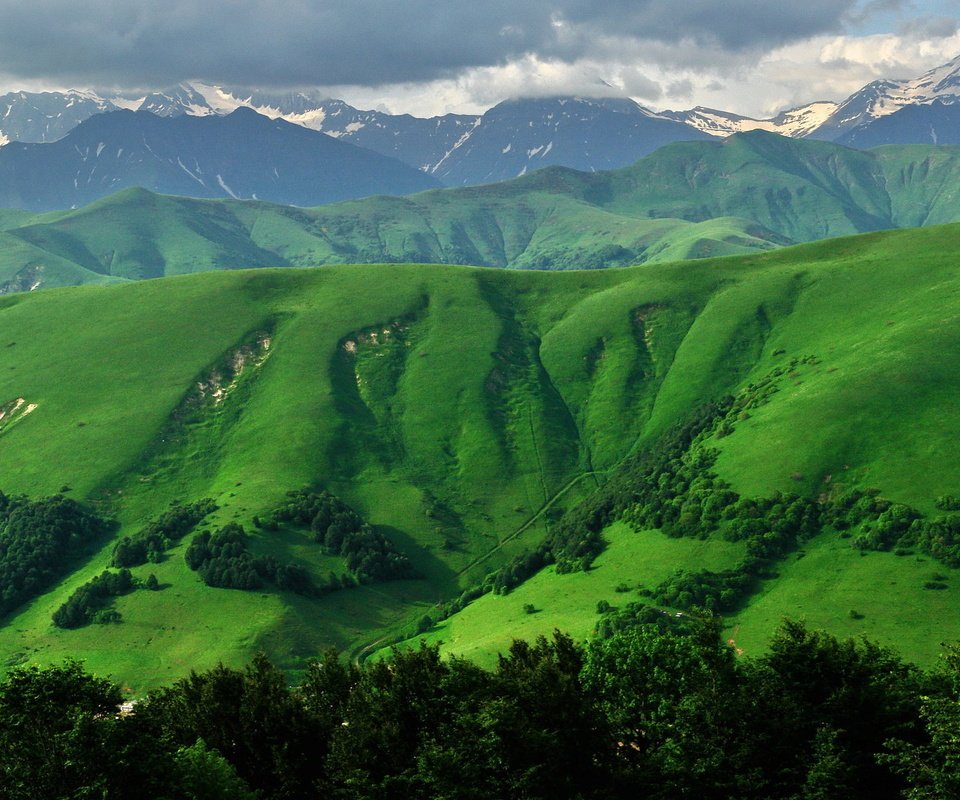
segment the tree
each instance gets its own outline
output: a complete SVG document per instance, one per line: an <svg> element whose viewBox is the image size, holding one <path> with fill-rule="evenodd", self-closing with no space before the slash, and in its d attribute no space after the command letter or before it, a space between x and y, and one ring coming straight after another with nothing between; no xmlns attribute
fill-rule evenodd
<svg viewBox="0 0 960 800"><path fill-rule="evenodd" d="M118 686L86 674L78 662L69 661L62 666L42 669L35 667L13 669L0 684L0 796L11 800L94 796L106 792L110 784L109 769L117 725L115 715L122 698Z"/></svg>
<svg viewBox="0 0 960 800"><path fill-rule="evenodd" d="M888 752L881 756L880 761L905 778L910 788L903 794L909 800L957 800L960 796L960 712L960 644L947 647L944 655L947 666L946 681L950 686L943 696L925 696L922 702L921 715L927 740L923 742L894 739L887 743Z"/></svg>
<svg viewBox="0 0 960 800"><path fill-rule="evenodd" d="M768 653L757 660L752 677L754 702L748 722L755 730L765 729L768 743L763 765L788 780L792 787L811 781L828 766L833 771L829 780L837 792L840 780L847 783L841 794L850 798L898 798L904 786L886 765L878 765L877 758L891 737L914 742L918 734L920 675L916 667L903 663L895 652L867 640L838 639L822 631L809 630L802 622L785 621L773 636Z"/></svg>
<svg viewBox="0 0 960 800"><path fill-rule="evenodd" d="M739 677L733 651L720 638L719 621L710 619L696 622L683 632L662 632L657 625L638 625L613 633L609 638L589 643L582 675L585 691L595 698L610 727L619 766L626 771L638 790L660 797L684 797L719 798L739 795L744 773L737 762L739 743L733 734L741 726L738 717Z"/></svg>
<svg viewBox="0 0 960 800"><path fill-rule="evenodd" d="M184 748L192 747L200 739L229 762L241 779L264 798L308 797L324 773L324 762L314 756L319 727L301 702L288 688L283 674L260 653L245 670L239 671L221 665L203 673L196 673L149 697L136 712L155 720L173 742Z"/></svg>
<svg viewBox="0 0 960 800"><path fill-rule="evenodd" d="M484 707L482 737L495 743L496 760L504 774L500 789L508 797L569 798L597 796L610 781L609 736L605 720L592 695L586 691L581 676L584 651L568 636L555 631L551 640L541 636L532 644L515 640L506 655L501 655L494 677L493 689L496 697Z"/></svg>
<svg viewBox="0 0 960 800"><path fill-rule="evenodd" d="M201 738L193 746L179 748L175 759L176 781L189 800L256 800L256 795L238 775L229 762L215 750L208 748Z"/></svg>

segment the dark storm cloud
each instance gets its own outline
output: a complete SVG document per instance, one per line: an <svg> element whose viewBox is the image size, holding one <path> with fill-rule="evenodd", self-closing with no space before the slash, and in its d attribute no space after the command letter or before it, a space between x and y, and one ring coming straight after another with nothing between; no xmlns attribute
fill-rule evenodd
<svg viewBox="0 0 960 800"><path fill-rule="evenodd" d="M89 0L81 4L73 0L0 0L0 71L25 79L42 79L81 84L150 85L189 79L277 86L393 83L449 76L469 67L496 65L525 54L570 61L585 56L597 57L608 46L612 57L624 42L684 43L725 51L759 50L838 28L856 0L807 0L785 4L761 0L547 0L344 0L333 2L318 0L166 0Z"/></svg>

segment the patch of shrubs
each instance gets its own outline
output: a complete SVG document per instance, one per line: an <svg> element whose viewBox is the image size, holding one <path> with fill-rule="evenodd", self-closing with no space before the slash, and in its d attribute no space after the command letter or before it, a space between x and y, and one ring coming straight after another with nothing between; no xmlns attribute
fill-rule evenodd
<svg viewBox="0 0 960 800"><path fill-rule="evenodd" d="M115 528L115 523L98 515L90 509L61 495L34 501L24 496L9 497L0 492L0 615L7 614L19 605L43 592L67 570L72 559L92 542Z"/></svg>
<svg viewBox="0 0 960 800"><path fill-rule="evenodd" d="M288 492L286 501L265 520L261 521L261 526L268 530L276 530L281 522L310 530L316 542L322 545L327 552L345 558L349 569L361 583L389 581L414 577L414 571L408 558L397 550L385 536L372 528L351 508L337 497L326 491L297 490Z"/></svg>
<svg viewBox="0 0 960 800"><path fill-rule="evenodd" d="M242 527L235 523L230 523L213 533L204 530L196 535L185 553L186 566L198 573L206 585L214 587L248 590L261 588L266 583L272 583L280 589L306 595L316 594L317 590L306 570L295 564L280 564L271 557L255 557L248 551L249 538Z"/></svg>
<svg viewBox="0 0 960 800"><path fill-rule="evenodd" d="M133 536L124 536L115 546L110 565L121 568L137 566L150 562L156 563L160 561L162 553L189 533L208 515L218 508L212 499L206 498L191 504L177 504Z"/></svg>
<svg viewBox="0 0 960 800"><path fill-rule="evenodd" d="M748 571L742 567L734 569L717 572L706 570L695 572L680 570L659 585L653 592L652 596L655 602L662 605L685 610L697 607L717 612L733 610L743 598L751 591L757 580L757 576Z"/></svg>
<svg viewBox="0 0 960 800"><path fill-rule="evenodd" d="M67 629L79 628L91 623L107 624L121 622L121 617L118 611L107 606L112 598L128 594L136 588L136 583L129 569L122 569L117 572L105 571L75 590L68 600L55 611L52 617L53 624L57 627Z"/></svg>
<svg viewBox="0 0 960 800"><path fill-rule="evenodd" d="M960 511L960 499L952 495L945 495L943 496L939 496L935 501L935 506L938 510L947 511Z"/></svg>
<svg viewBox="0 0 960 800"><path fill-rule="evenodd" d="M595 638L606 639L634 628L638 628L679 635L685 635L702 630L704 626L713 624L710 617L699 612L690 614L669 612L642 602L632 602L620 609L611 608L602 616L595 629Z"/></svg>

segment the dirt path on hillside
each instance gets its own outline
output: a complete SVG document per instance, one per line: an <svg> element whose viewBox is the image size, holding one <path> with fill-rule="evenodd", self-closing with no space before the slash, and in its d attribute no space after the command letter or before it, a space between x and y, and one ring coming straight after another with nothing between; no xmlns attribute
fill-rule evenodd
<svg viewBox="0 0 960 800"><path fill-rule="evenodd" d="M543 504L537 511L512 533L489 550L466 565L455 574L459 576L487 560L506 545L519 537L533 525L564 495L584 478L605 474L606 471L592 471L580 474L567 483Z"/></svg>

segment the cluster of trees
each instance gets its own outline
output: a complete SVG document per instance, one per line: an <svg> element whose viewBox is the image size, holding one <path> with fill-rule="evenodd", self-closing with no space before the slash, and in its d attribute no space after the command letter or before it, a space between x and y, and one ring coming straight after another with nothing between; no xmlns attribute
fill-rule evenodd
<svg viewBox="0 0 960 800"><path fill-rule="evenodd" d="M191 504L177 504L134 535L122 537L115 547L112 555L111 566L125 568L142 565L148 562L157 563L161 560L163 552L187 535L208 515L218 508L212 499L206 498Z"/></svg>
<svg viewBox="0 0 960 800"><path fill-rule="evenodd" d="M669 611L640 602L630 602L621 608L610 606L604 610L597 609L602 615L597 624L594 635L600 639L606 639L635 627L642 626L665 633L671 631L678 633L686 633L692 628L702 624L702 612L692 615Z"/></svg>
<svg viewBox="0 0 960 800"><path fill-rule="evenodd" d="M278 530L281 524L310 530L316 542L328 552L345 558L348 572L341 575L331 572L327 579L317 584L303 567L292 563L282 564L270 556L254 556L249 549L250 538L239 524L231 523L214 532L200 531L193 539L185 554L186 563L209 586L240 589L259 589L268 583L307 596L315 596L364 583L416 577L411 563L385 536L372 528L351 508L329 492L300 490L288 492L285 501L267 517L254 517L254 525L267 531ZM174 509L183 512L173 519L196 519L195 524L213 509L203 505L211 501L202 501L194 506Z"/></svg>
<svg viewBox="0 0 960 800"><path fill-rule="evenodd" d="M190 569L197 572L207 586L248 590L259 589L266 583L273 583L280 589L313 596L317 590L309 575L303 567L293 564L280 564L272 557L254 557L249 550L249 538L242 527L235 523L229 523L215 532L201 531L194 538L185 553L185 561Z"/></svg>
<svg viewBox="0 0 960 800"><path fill-rule="evenodd" d="M121 622L121 616L119 612L107 606L112 598L128 594L136 588L137 584L129 569L122 569L116 572L106 570L74 591L65 603L56 610L52 617L53 624L58 627L68 629L81 627L91 623L103 624Z"/></svg>
<svg viewBox="0 0 960 800"><path fill-rule="evenodd" d="M140 798L364 798L537 798L595 800L701 798L705 800L948 798L960 790L955 742L960 735L960 650L950 650L944 668L926 673L900 660L893 652L866 641L841 640L786 622L761 658L736 658L714 621L689 618L681 624L640 622L581 647L562 634L530 644L516 641L491 672L459 659L443 660L430 648L395 653L392 659L354 668L330 653L310 664L295 687L262 656L242 671L221 666L186 678L139 701L130 714L117 714L118 687L88 675L77 665L14 669L0 681L0 795L16 800L75 797Z"/></svg>
<svg viewBox="0 0 960 800"><path fill-rule="evenodd" d="M894 503L879 496L876 490L852 491L827 505L826 513L832 525L852 539L853 546L865 550L893 550L903 556L917 549L953 568L960 567L960 514L948 513L926 519L918 510L904 504ZM955 511L956 501L952 496L937 498L936 505L940 510Z"/></svg>
<svg viewBox="0 0 960 800"><path fill-rule="evenodd" d="M7 614L21 604L45 591L67 570L75 556L99 538L114 529L115 525L81 504L59 495L39 500L31 500L23 496L10 497L0 492L0 615Z"/></svg>
<svg viewBox="0 0 960 800"><path fill-rule="evenodd" d="M316 542L322 545L328 553L345 557L348 568L361 583L415 578L413 567L406 555L400 553L384 535L374 530L350 507L334 495L326 491L295 490L287 493L287 499L267 519L254 521L269 530L275 530L283 523L310 530Z"/></svg>
<svg viewBox="0 0 960 800"><path fill-rule="evenodd" d="M735 568L718 572L703 570L695 572L679 570L653 590L642 590L643 594L660 604L682 609L700 607L715 611L733 610L753 591L759 580L771 575L775 563L823 529L826 504L794 494L775 493L771 498L753 499L741 498L730 490L729 486L708 472L691 481L689 490L680 496L678 522L664 530L675 536L704 537L719 530L727 540L746 542L746 555ZM711 464L716 452L704 450L697 455L702 468ZM635 509L629 520L639 527L641 516Z"/></svg>

